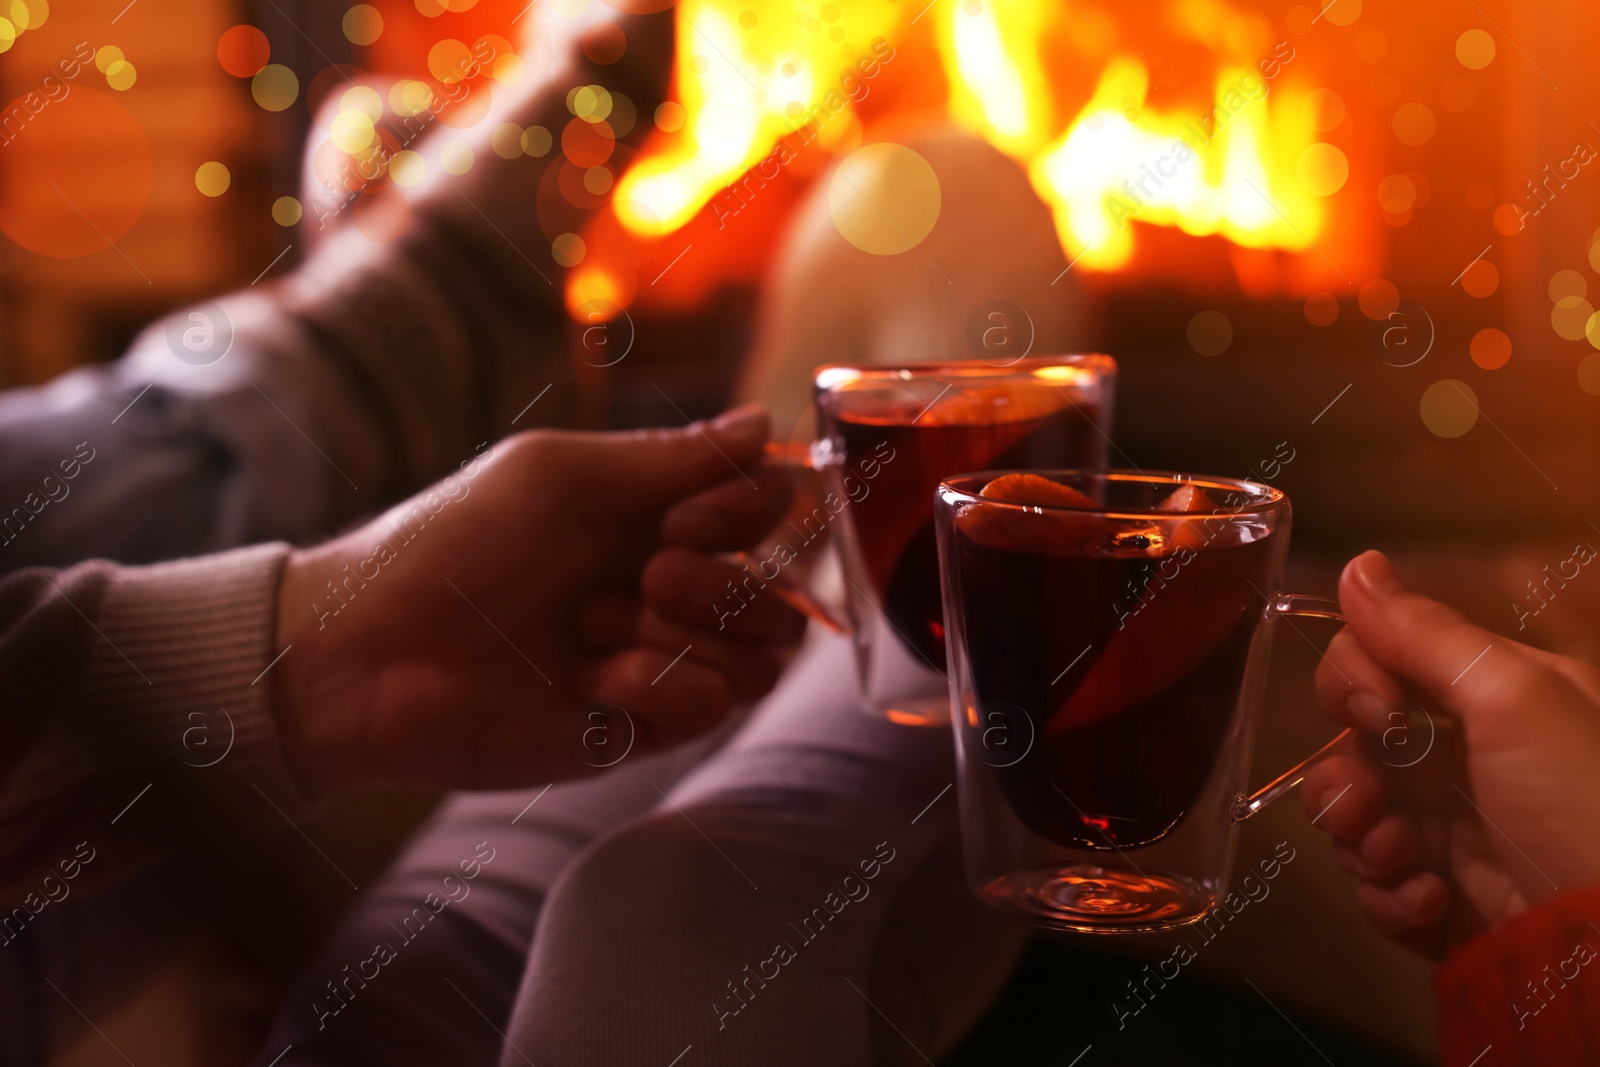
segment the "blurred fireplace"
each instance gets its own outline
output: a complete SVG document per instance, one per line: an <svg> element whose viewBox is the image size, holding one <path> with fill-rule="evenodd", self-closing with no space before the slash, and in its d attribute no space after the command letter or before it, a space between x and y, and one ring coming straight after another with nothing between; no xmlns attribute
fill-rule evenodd
<svg viewBox="0 0 1600 1067"><path fill-rule="evenodd" d="M676 98L688 106L684 131L656 134L619 180L619 207L588 232L590 253L568 287L573 310L628 304L633 316L675 318L706 307L711 294L759 284L771 239L800 189L857 146L944 121L964 126L1017 160L1054 213L1072 278L1091 297L1093 341L1124 366L1117 435L1129 463L1268 477L1295 495L1302 532L1340 542L1398 536L1469 538L1585 524L1595 517L1596 398L1579 387L1579 364L1595 347L1552 330L1551 276L1570 267L1600 291L1588 254L1600 202L1600 167L1574 161L1600 149L1600 129L1581 108L1598 80L1580 42L1600 28L1600 11L1571 5L1559 17L1505 0L1460 8L1441 2L1363 11L1355 0L1288 11L1264 0L1179 0L1138 9L941 0L916 19L910 7L877 28L894 48L864 100L832 118L814 142L718 126L717 101L731 94L723 62L681 26ZM754 7L760 28L778 9L731 0L699 0L681 10L710 39ZM756 170L758 195L743 195L739 167L695 163L696 109L700 109L699 151L726 158L768 160L774 144L793 144L793 162ZM1207 139L1210 114L1226 119L1197 160L1161 162L1166 144ZM1241 108L1227 91L1264 74L1265 98L1246 83ZM1509 337L1511 357L1502 358L1487 329ZM690 177L703 185L696 199L681 188Z"/></svg>

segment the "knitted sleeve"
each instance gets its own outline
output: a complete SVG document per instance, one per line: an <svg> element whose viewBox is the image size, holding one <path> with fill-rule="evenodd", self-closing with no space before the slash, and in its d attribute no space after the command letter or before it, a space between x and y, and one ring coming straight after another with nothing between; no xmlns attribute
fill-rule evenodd
<svg viewBox="0 0 1600 1067"><path fill-rule="evenodd" d="M268 824L305 816L314 809L284 764L269 702L267 671L282 650L274 647L276 592L288 547L276 544L144 568L93 562L62 571L30 569L0 579L0 943L56 894L110 880L162 849L179 847L193 820L226 810Z"/></svg>
<svg viewBox="0 0 1600 1067"><path fill-rule="evenodd" d="M1438 1001L1443 1062L1450 1067L1503 1067L1600 1062L1600 895L1600 886L1562 892L1469 943L1437 970L1434 983Z"/></svg>

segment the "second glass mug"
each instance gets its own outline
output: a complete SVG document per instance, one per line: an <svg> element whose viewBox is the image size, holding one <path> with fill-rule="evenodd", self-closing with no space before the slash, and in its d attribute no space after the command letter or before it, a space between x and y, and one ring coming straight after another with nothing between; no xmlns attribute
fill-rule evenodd
<svg viewBox="0 0 1600 1067"><path fill-rule="evenodd" d="M944 725L950 720L933 508L939 481L957 473L998 465L1014 467L1103 467L1107 464L1116 363L1109 355L1086 354L1027 358L1002 366L980 360L892 366L821 366L813 372L817 434L810 444L769 446L770 458L819 471L832 501L799 520L807 541L825 529L832 533L845 583L845 618L819 603L807 590L758 570L775 592L818 621L852 638L864 710L906 725ZM745 554L743 561L754 572L759 564Z"/></svg>
<svg viewBox="0 0 1600 1067"><path fill-rule="evenodd" d="M1336 602L1277 592L1288 547L1291 511L1287 495L1269 486L1238 480L1126 471L1040 471L996 483L999 471L948 478L938 489L937 524L949 641L951 702L956 728L960 816L969 885L985 902L1044 925L1086 932L1151 931L1201 921L1226 895L1239 823L1299 783L1307 768L1352 736L1348 730L1261 790L1248 792L1249 759L1275 619L1301 616L1342 621Z"/></svg>

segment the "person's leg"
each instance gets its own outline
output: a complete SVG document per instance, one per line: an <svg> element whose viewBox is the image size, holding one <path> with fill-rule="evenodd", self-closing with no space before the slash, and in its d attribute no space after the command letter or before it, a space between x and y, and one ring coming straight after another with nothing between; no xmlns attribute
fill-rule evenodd
<svg viewBox="0 0 1600 1067"><path fill-rule="evenodd" d="M1001 988L1026 939L1026 929L982 908L963 886L958 861L952 744L948 730L898 727L858 711L848 643L831 639L813 645L735 739L668 793L652 813L604 836L568 866L545 900L501 1064L672 1063L692 1047L682 1063L849 1064L924 1062L949 1049Z"/></svg>
<svg viewBox="0 0 1600 1067"><path fill-rule="evenodd" d="M276 1025L256 1058L257 1067L343 1067L416 1064L491 1065L499 1061L504 1032L525 964L535 923L550 886L575 855L605 832L649 810L662 798L656 787L669 789L719 739L709 738L669 753L629 760L596 778L539 790L461 795L451 798L394 863L381 882L367 891L283 1002Z"/></svg>

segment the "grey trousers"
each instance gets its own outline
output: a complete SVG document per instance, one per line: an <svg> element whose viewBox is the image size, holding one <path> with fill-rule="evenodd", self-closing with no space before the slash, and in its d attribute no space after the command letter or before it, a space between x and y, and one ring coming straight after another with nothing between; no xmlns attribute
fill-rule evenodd
<svg viewBox="0 0 1600 1067"><path fill-rule="evenodd" d="M930 1062L952 1047L998 994L1026 942L1027 930L983 908L966 891L960 869L949 731L895 726L859 711L848 643L828 637L810 644L775 690L731 737L656 756L626 759L598 778L538 791L457 796L420 832L381 882L368 890L286 1000L256 1067L379 1064L726 1064L808 1065Z"/></svg>

